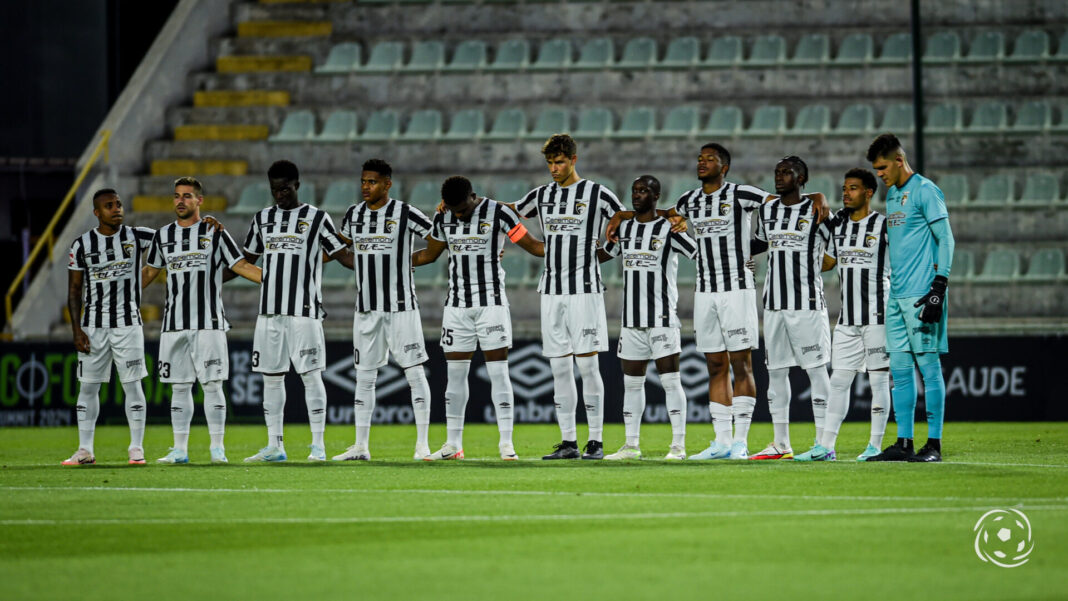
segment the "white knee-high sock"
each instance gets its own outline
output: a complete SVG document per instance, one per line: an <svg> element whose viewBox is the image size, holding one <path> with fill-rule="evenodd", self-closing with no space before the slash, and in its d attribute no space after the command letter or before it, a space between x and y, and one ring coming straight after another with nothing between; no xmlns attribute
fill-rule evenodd
<svg viewBox="0 0 1068 601"><path fill-rule="evenodd" d="M805 370L809 378L813 411L816 430L816 442L822 440L825 419L827 408L827 401L830 389L830 382L827 370L825 364Z"/></svg>
<svg viewBox="0 0 1068 601"><path fill-rule="evenodd" d="M624 386L623 415L625 426L626 445L635 447L639 446L641 420L643 415L646 403L645 388L645 376L634 376L624 375Z"/></svg>
<svg viewBox="0 0 1068 601"><path fill-rule="evenodd" d="M508 367L508 361L499 361L485 362L491 385L491 396L495 409L495 413L500 437L499 444L512 444L514 395Z"/></svg>
<svg viewBox="0 0 1068 601"><path fill-rule="evenodd" d="M99 394L101 383L84 383L80 383L76 408L79 436L79 447L87 450L90 454L94 454L94 446L95 426L100 406Z"/></svg>
<svg viewBox="0 0 1068 601"><path fill-rule="evenodd" d="M577 401L577 394L574 376L572 356L550 358L550 363L554 384L554 403L558 422L561 432L562 441L577 441L575 412Z"/></svg>
<svg viewBox="0 0 1068 601"><path fill-rule="evenodd" d="M283 425L284 421L284 409L286 401L286 393L284 385L284 376L278 376L263 374L263 407L268 433L268 446L284 449Z"/></svg>
<svg viewBox="0 0 1068 601"><path fill-rule="evenodd" d="M732 428L732 406L728 406L714 402L710 402L709 406L716 442L729 447L733 443Z"/></svg>
<svg viewBox="0 0 1068 601"><path fill-rule="evenodd" d="M447 365L447 385L445 395L445 405L447 425L447 443L458 449L462 449L463 442L462 437L466 407L469 396L468 376L471 360L448 360Z"/></svg>
<svg viewBox="0 0 1068 601"><path fill-rule="evenodd" d="M201 384L204 392L204 410L207 422L211 448L224 448L224 441L225 425L227 413L226 402L221 381L212 381Z"/></svg>
<svg viewBox="0 0 1068 601"><path fill-rule="evenodd" d="M378 373L378 369L357 369L356 387L354 399L355 445L362 448L369 448L369 434L371 422L376 403L375 388Z"/></svg>
<svg viewBox="0 0 1068 601"><path fill-rule="evenodd" d="M848 412L850 396L850 391L856 372L852 370L835 369L830 378L830 391L827 401L826 414L824 422L823 435L819 441L821 445L828 449L834 450L839 430Z"/></svg>
<svg viewBox="0 0 1068 601"><path fill-rule="evenodd" d="M782 448L791 448L789 430L789 413L791 398L791 389L789 379L789 368L783 368L769 370L769 381L768 392L769 408L773 423L775 443Z"/></svg>
<svg viewBox="0 0 1068 601"><path fill-rule="evenodd" d="M681 376L679 372L672 372L660 375L660 380L665 392L665 400L672 431L672 445L685 445L686 425L687 403L684 390L681 383Z"/></svg>
<svg viewBox="0 0 1068 601"><path fill-rule="evenodd" d="M174 443L174 448L187 452L190 427L193 416L194 407L192 393L193 383L189 382L172 383L171 412L171 418Z"/></svg>
<svg viewBox="0 0 1068 601"><path fill-rule="evenodd" d="M143 448L143 441L145 429L145 421L147 410L146 401L140 379L135 381L122 383L125 399L125 410L130 430L130 448Z"/></svg>
<svg viewBox="0 0 1068 601"><path fill-rule="evenodd" d="M889 383L890 376L888 371L873 371L868 373L869 381L872 394L871 413L871 432L870 443L877 448L881 448L890 412L891 402L891 396Z"/></svg>
<svg viewBox="0 0 1068 601"><path fill-rule="evenodd" d="M755 410L756 400L754 397L734 396L731 408L734 424L734 431L733 440L744 442L748 448L748 434L751 424L753 411Z"/></svg>
<svg viewBox="0 0 1068 601"><path fill-rule="evenodd" d="M304 386L306 404L312 438L312 445L324 447L324 438L327 404L327 397L321 369L315 369L300 375Z"/></svg>
<svg viewBox="0 0 1068 601"><path fill-rule="evenodd" d="M405 368L405 375L411 391L411 399L415 424L417 431L417 438L416 447L423 448L428 448L428 434L431 405L431 395L423 364Z"/></svg>
<svg viewBox="0 0 1068 601"><path fill-rule="evenodd" d="M603 408L604 386L599 369L599 359L597 355L581 357L575 358L583 385L583 402L585 407L588 424L589 433L588 440L601 442L603 429Z"/></svg>

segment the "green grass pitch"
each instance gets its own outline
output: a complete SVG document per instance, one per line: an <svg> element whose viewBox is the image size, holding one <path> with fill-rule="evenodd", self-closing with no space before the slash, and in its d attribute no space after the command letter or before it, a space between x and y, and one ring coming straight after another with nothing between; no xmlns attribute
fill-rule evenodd
<svg viewBox="0 0 1068 601"><path fill-rule="evenodd" d="M243 599L594 600L887 599L1068 599L1068 423L949 423L944 464L859 464L852 460L864 447L868 424L848 423L841 434L837 463L748 462L539 462L559 436L555 425L520 425L514 435L521 461L507 464L497 459L495 427L470 424L465 433L467 460L432 464L411 461L414 427L374 426L371 463L311 464L305 460L310 435L305 424L287 427L288 463L250 466L240 461L264 444L263 426L231 426L226 434L230 465L209 465L206 427L194 425L189 466L151 465L170 445L170 428L150 425L146 438L149 466L125 466L126 428L102 426L97 435L97 465L65 469L58 464L77 447L75 429L0 429L0 599ZM1020 508L1030 520L1035 546L1025 565L1007 570L979 560L974 549L976 521L990 508ZM667 425L644 426L642 447L648 457L663 457L671 435ZM328 455L351 445L351 426L327 429ZM688 451L703 449L711 427L704 424L690 426ZM749 439L752 451L771 438L770 424L756 424ZM605 435L609 452L622 443L622 425L608 425ZM796 450L812 436L812 424L799 424L792 429ZM443 442L444 426L433 424L431 446Z"/></svg>

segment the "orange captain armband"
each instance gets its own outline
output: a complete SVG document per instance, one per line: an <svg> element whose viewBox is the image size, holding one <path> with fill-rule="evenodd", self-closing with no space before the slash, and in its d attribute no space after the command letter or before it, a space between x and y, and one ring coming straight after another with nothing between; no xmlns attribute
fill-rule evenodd
<svg viewBox="0 0 1068 601"><path fill-rule="evenodd" d="M528 233L527 229L522 223L518 224L508 232L508 236L513 243L517 243Z"/></svg>

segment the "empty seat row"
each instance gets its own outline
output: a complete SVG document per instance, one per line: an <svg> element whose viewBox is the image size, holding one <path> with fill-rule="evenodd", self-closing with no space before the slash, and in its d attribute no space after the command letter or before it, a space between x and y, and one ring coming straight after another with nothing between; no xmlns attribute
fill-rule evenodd
<svg viewBox="0 0 1068 601"><path fill-rule="evenodd" d="M1035 251L1030 257L1025 272L1023 257L1019 251L1012 249L1004 249L992 250L986 254L980 271L975 253L969 250L959 249L955 250L951 273L951 278L955 280L975 281L979 283L1016 281L1029 282L1047 282L1062 281L1066 278L1064 249L1059 248L1046 248Z"/></svg>
<svg viewBox="0 0 1068 601"><path fill-rule="evenodd" d="M842 39L836 54L832 57L830 36L817 33L804 35L788 57L786 39L776 34L756 36L749 40L730 35L713 38L702 52L702 41L692 35L672 39L661 57L656 41L648 36L628 40L617 59L614 40L608 36L586 40L576 51L571 39L558 38L541 42L532 62L532 43L525 39L506 40L497 45L490 61L490 44L482 40L466 40L458 44L447 61L445 43L438 41L415 42L406 62L404 42L384 41L374 44L365 63L361 44L354 42L343 42L332 47L325 63L316 68L316 72L326 74L357 72L372 73L406 72L410 73L532 70L673 68L789 65L793 66L885 64L903 63L911 60L911 34L897 33L886 37L877 57L875 53L875 38L869 33L852 33ZM1041 30L1027 30L1018 35L1011 53L1005 52L1005 33L998 31L985 31L975 36L966 54L962 52L962 38L954 31L936 32L927 39L924 61L932 63L1014 61L1068 60L1068 32L1061 36L1058 53L1052 54L1049 34Z"/></svg>
<svg viewBox="0 0 1068 601"><path fill-rule="evenodd" d="M987 176L981 180L975 196L970 195L967 176L953 173L944 175L935 180L942 191L948 205L999 206L1015 203L1026 205L1043 206L1062 201L1058 179L1054 174L1046 172L1036 172L1027 176L1021 195L1017 197L1015 192L1016 178L1012 174L998 173Z"/></svg>

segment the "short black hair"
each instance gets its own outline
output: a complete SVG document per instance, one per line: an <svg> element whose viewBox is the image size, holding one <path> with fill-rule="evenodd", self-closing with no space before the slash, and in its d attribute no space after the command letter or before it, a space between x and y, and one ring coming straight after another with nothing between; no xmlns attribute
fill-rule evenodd
<svg viewBox="0 0 1068 601"><path fill-rule="evenodd" d="M452 206L458 206L467 200L473 191L471 182L465 177L457 175L447 178L443 183L440 191L443 202L447 205Z"/></svg>
<svg viewBox="0 0 1068 601"><path fill-rule="evenodd" d="M661 191L661 183L655 176L649 175L640 175L634 181L643 181L650 190L659 197Z"/></svg>
<svg viewBox="0 0 1068 601"><path fill-rule="evenodd" d="M890 157L899 152L903 152L903 148L898 138L893 133L885 133L878 136L870 145L867 152L866 157L869 162L873 162L879 158Z"/></svg>
<svg viewBox="0 0 1068 601"><path fill-rule="evenodd" d="M551 158L561 154L569 159L577 154L577 144L569 134L563 133L552 134L542 147L542 154L547 158Z"/></svg>
<svg viewBox="0 0 1068 601"><path fill-rule="evenodd" d="M860 180L865 188L876 192L878 187L875 175L869 170L861 168L852 168L845 173L844 178L845 179L855 178Z"/></svg>
<svg viewBox="0 0 1068 601"><path fill-rule="evenodd" d="M281 179L293 181L299 181L299 171L296 165L292 162L288 160L278 160L271 165L267 174L269 179Z"/></svg>
<svg viewBox="0 0 1068 601"><path fill-rule="evenodd" d="M809 173L807 165L801 158L795 155L789 155L781 159L780 162L788 162L794 164L799 169L801 177L800 186L804 186L809 180Z"/></svg>
<svg viewBox="0 0 1068 601"><path fill-rule="evenodd" d="M119 196L116 190L111 188L102 188L94 192L92 199L94 208L96 208L97 204L97 200L101 197L111 195Z"/></svg>
<svg viewBox="0 0 1068 601"><path fill-rule="evenodd" d="M179 186L190 186L194 188L194 191L197 196L203 196L203 188L201 183L196 178L189 176L184 176L175 180L174 185L175 189Z"/></svg>
<svg viewBox="0 0 1068 601"><path fill-rule="evenodd" d="M392 168L386 161L376 158L372 158L364 162L362 166L362 171L371 171L379 174L380 176L391 179L392 175Z"/></svg>
<svg viewBox="0 0 1068 601"><path fill-rule="evenodd" d="M731 156L728 150L723 146L714 142L704 144L701 148L701 150L711 149L716 152L722 165L730 167L731 161Z"/></svg>

